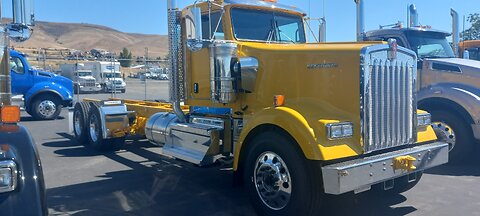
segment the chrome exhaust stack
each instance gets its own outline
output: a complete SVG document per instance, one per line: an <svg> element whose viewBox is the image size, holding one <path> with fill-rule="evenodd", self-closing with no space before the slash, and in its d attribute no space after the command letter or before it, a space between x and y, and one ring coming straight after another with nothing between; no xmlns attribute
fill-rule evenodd
<svg viewBox="0 0 480 216"><path fill-rule="evenodd" d="M319 30L319 42L326 42L326 30L327 24L326 19L327 18L323 17L318 21L320 21Z"/></svg>
<svg viewBox="0 0 480 216"><path fill-rule="evenodd" d="M460 40L459 25L459 16L457 12L453 9L451 9L452 23L452 46L454 53L456 57L459 57L460 52L459 47Z"/></svg>
<svg viewBox="0 0 480 216"><path fill-rule="evenodd" d="M173 106L173 110L180 122L186 122L186 118L181 108L180 102L181 98L181 88L182 83L180 83L180 73L184 73L180 70L181 68L181 64L180 59L183 59L182 51L181 36L180 13L181 14L177 6L177 0L168 0L167 4L168 16L168 33L169 45L170 71L169 69L170 77L170 81L169 85L170 93L170 100Z"/></svg>
<svg viewBox="0 0 480 216"><path fill-rule="evenodd" d="M408 23L407 26L408 28L420 26L419 25L418 17L419 17L417 9L415 5L414 4L410 4L407 11L407 17L408 21L406 22Z"/></svg>
<svg viewBox="0 0 480 216"><path fill-rule="evenodd" d="M10 60L9 49L9 41L11 39L17 42L22 42L28 40L32 34L32 30L30 27L35 25L34 8L33 2L29 0L12 0L12 8L13 22L5 24L0 24L0 106L7 105L11 105L11 85L10 68L9 64ZM3 14L2 11L2 4L0 0L0 20Z"/></svg>
<svg viewBox="0 0 480 216"><path fill-rule="evenodd" d="M364 5L363 1L365 0L354 0L354 3L355 1L357 7L356 8L357 22L356 26L357 32L356 31L357 41L363 41L364 39L365 32L364 15Z"/></svg>

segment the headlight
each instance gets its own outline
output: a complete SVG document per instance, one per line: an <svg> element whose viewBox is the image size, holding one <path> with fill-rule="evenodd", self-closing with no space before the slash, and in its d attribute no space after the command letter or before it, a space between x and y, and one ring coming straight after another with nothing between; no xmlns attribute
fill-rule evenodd
<svg viewBox="0 0 480 216"><path fill-rule="evenodd" d="M17 170L16 163L12 161L1 161L0 164L0 193L9 192L15 190L15 189L17 185Z"/></svg>
<svg viewBox="0 0 480 216"><path fill-rule="evenodd" d="M327 134L329 139L336 139L352 137L353 135L353 124L349 122L343 122L339 123L334 123L328 124L326 125L327 129Z"/></svg>
<svg viewBox="0 0 480 216"><path fill-rule="evenodd" d="M417 126L427 126L431 124L431 114L429 113L420 113L422 114L417 114Z"/></svg>

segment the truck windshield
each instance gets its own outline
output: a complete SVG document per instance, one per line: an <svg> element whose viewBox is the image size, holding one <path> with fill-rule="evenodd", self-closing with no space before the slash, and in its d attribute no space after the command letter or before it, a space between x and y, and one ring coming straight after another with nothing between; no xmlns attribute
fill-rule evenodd
<svg viewBox="0 0 480 216"><path fill-rule="evenodd" d="M455 56L453 51L450 45L446 39L444 35L436 34L432 34L428 35L423 32L412 32L406 35L412 48L417 54L420 59L425 58L454 58Z"/></svg>
<svg viewBox="0 0 480 216"><path fill-rule="evenodd" d="M105 73L105 77L108 78L121 78L121 77L120 73Z"/></svg>
<svg viewBox="0 0 480 216"><path fill-rule="evenodd" d="M286 13L276 11L258 10L234 8L231 11L233 30L235 38L240 40L257 41L288 43L305 43L306 39L302 17Z"/></svg>

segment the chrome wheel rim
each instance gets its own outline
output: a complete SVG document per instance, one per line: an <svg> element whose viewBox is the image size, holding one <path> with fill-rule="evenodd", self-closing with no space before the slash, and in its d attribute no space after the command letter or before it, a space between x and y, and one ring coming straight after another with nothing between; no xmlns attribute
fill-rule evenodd
<svg viewBox="0 0 480 216"><path fill-rule="evenodd" d="M92 115L90 118L89 124L90 136L92 141L95 142L98 140L99 134L99 129L97 125L97 117L96 115Z"/></svg>
<svg viewBox="0 0 480 216"><path fill-rule="evenodd" d="M75 110L74 117L75 115L74 122L74 128L75 132L77 135L81 135L82 131L81 129L82 127L82 122L80 116L81 114L79 110L77 110L76 112Z"/></svg>
<svg viewBox="0 0 480 216"><path fill-rule="evenodd" d="M38 106L38 110L40 114L46 117L50 117L54 115L57 109L56 110L56 106L54 102L49 100L45 100L41 102L40 103Z"/></svg>
<svg viewBox="0 0 480 216"><path fill-rule="evenodd" d="M283 159L275 153L271 152L264 152L257 158L253 176L254 183L257 193L265 205L271 209L276 210L280 210L286 207L291 197L292 187L289 171Z"/></svg>
<svg viewBox="0 0 480 216"><path fill-rule="evenodd" d="M439 140L441 140L447 142L449 145L449 151L450 151L455 147L456 137L454 130L447 124L444 122L434 122L431 124Z"/></svg>

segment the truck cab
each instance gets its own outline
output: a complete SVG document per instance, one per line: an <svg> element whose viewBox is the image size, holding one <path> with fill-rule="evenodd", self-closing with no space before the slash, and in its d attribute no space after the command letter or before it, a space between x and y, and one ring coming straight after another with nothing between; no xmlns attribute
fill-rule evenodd
<svg viewBox="0 0 480 216"><path fill-rule="evenodd" d="M433 126L438 136L447 141L450 145L450 158L452 163L462 163L472 151L476 140L480 140L480 103L477 99L480 95L480 62L474 60L457 58L450 44L446 38L452 34L446 32L432 29L427 26L420 26L407 28L397 27L389 29L382 29L370 31L365 33L364 40L369 41L387 41L395 38L399 45L414 51L418 57L418 74L417 78L418 98L418 104L419 108L429 111L432 115Z"/></svg>
<svg viewBox="0 0 480 216"><path fill-rule="evenodd" d="M126 90L126 83L123 79L120 69L120 62L110 62L96 61L94 62L84 62L84 69L91 70L93 76L100 84L104 92L108 92L119 91L125 94Z"/></svg>
<svg viewBox="0 0 480 216"><path fill-rule="evenodd" d="M459 43L459 48L460 50L459 57L462 58L470 59L480 61L480 40L466 40L468 41L463 41Z"/></svg>
<svg viewBox="0 0 480 216"><path fill-rule="evenodd" d="M23 95L25 110L34 118L38 120L49 120L57 118L61 111L62 107L68 107L72 106L73 94L73 83L70 79L51 73L34 69L30 65L25 55L14 50L10 50L10 62L12 86L12 94L17 95Z"/></svg>

